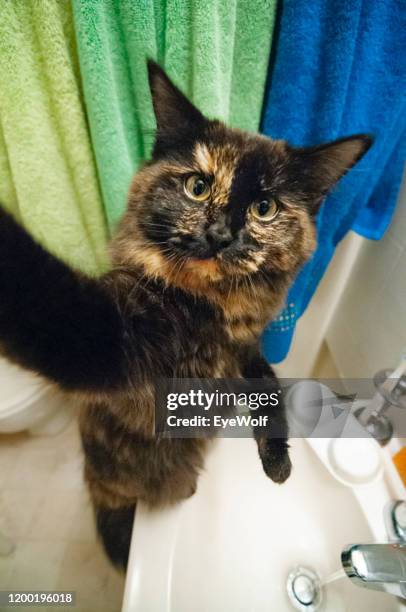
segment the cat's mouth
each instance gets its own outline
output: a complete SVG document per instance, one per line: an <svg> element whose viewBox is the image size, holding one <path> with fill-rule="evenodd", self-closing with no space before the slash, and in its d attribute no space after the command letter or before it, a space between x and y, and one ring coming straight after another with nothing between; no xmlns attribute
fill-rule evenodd
<svg viewBox="0 0 406 612"><path fill-rule="evenodd" d="M213 257L209 258L200 259L194 258L188 258L186 265L189 270L194 270L201 273L205 276L209 275L213 276L223 276L221 269L219 265L219 262L216 258Z"/></svg>
<svg viewBox="0 0 406 612"><path fill-rule="evenodd" d="M257 267L253 259L248 252L241 253L237 253L233 244L223 245L209 245L201 240L188 236L183 236L182 239L174 238L170 240L170 250L166 252L167 260L174 262L175 269L182 269L190 274L195 275L207 280L215 281L219 281L231 276L245 276L253 273L257 271Z"/></svg>
<svg viewBox="0 0 406 612"><path fill-rule="evenodd" d="M193 254L187 255L183 257L183 269L188 271L189 273L211 281L219 281L232 276L245 276L254 273L257 269L256 265L251 260L237 260L224 252L220 250L218 253L204 256L197 256Z"/></svg>

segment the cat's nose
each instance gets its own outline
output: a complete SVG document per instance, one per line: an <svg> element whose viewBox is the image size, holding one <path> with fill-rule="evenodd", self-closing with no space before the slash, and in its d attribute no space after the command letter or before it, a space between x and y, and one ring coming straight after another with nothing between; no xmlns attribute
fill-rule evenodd
<svg viewBox="0 0 406 612"><path fill-rule="evenodd" d="M208 243L211 247L219 249L228 246L232 242L233 238L232 234L230 230L225 224L216 222L214 224L210 225L206 232L206 238Z"/></svg>

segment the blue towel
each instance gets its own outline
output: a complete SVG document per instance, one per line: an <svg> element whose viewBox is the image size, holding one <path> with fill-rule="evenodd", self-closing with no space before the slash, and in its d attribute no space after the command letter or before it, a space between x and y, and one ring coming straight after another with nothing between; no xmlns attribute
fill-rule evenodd
<svg viewBox="0 0 406 612"><path fill-rule="evenodd" d="M275 58L265 102L262 131L275 138L282 138L301 146L316 144L359 132L375 135L375 143L365 157L339 184L323 205L318 217L319 245L313 257L300 272L288 295L286 307L263 335L263 348L269 362L276 363L284 359L289 349L296 322L307 306L339 242L351 228L368 239L379 239L389 224L398 194L406 151L406 13L404 0L283 0Z"/></svg>

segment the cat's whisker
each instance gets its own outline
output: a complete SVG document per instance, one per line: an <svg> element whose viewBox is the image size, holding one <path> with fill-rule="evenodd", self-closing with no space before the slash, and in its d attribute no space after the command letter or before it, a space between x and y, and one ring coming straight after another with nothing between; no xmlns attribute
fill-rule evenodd
<svg viewBox="0 0 406 612"><path fill-rule="evenodd" d="M180 264L175 270L175 275L173 281L173 282L176 286L176 281L180 274L187 260L185 258L179 257L179 264Z"/></svg>
<svg viewBox="0 0 406 612"><path fill-rule="evenodd" d="M148 226L149 227L161 227L167 229L169 228L168 224L162 223L153 222L149 220L143 220L142 225L144 227Z"/></svg>

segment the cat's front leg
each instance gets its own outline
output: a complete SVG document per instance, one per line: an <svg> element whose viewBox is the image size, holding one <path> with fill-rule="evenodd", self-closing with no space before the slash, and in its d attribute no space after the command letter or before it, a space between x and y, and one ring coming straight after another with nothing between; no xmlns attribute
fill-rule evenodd
<svg viewBox="0 0 406 612"><path fill-rule="evenodd" d="M284 483L290 475L292 466L289 456L288 429L282 395L279 393L280 387L278 380L273 370L261 355L258 353L247 360L243 373L245 379L264 379L266 383L266 390L268 394L275 394L278 398L277 406L261 407L251 413L253 417L267 417L270 423L265 434L261 426L253 427L253 434L258 446L259 455L266 475L277 483Z"/></svg>
<svg viewBox="0 0 406 612"><path fill-rule="evenodd" d="M254 416L268 416L270 422L269 431L269 435L264 435L260 428L253 428L254 436L257 442L259 455L261 459L264 471L275 483L284 483L290 475L292 466L289 456L288 429L285 414L285 409L282 398L279 397L277 406L272 408L263 408L256 411ZM272 382L278 383L276 376ZM275 392L271 390L270 393ZM273 389L273 383L271 388Z"/></svg>
<svg viewBox="0 0 406 612"><path fill-rule="evenodd" d="M116 388L127 380L127 354L125 348L125 327L122 314L118 310L115 300L98 280L76 272L45 250L7 213L0 207L0 352L18 364L39 373L67 389L95 391Z"/></svg>

